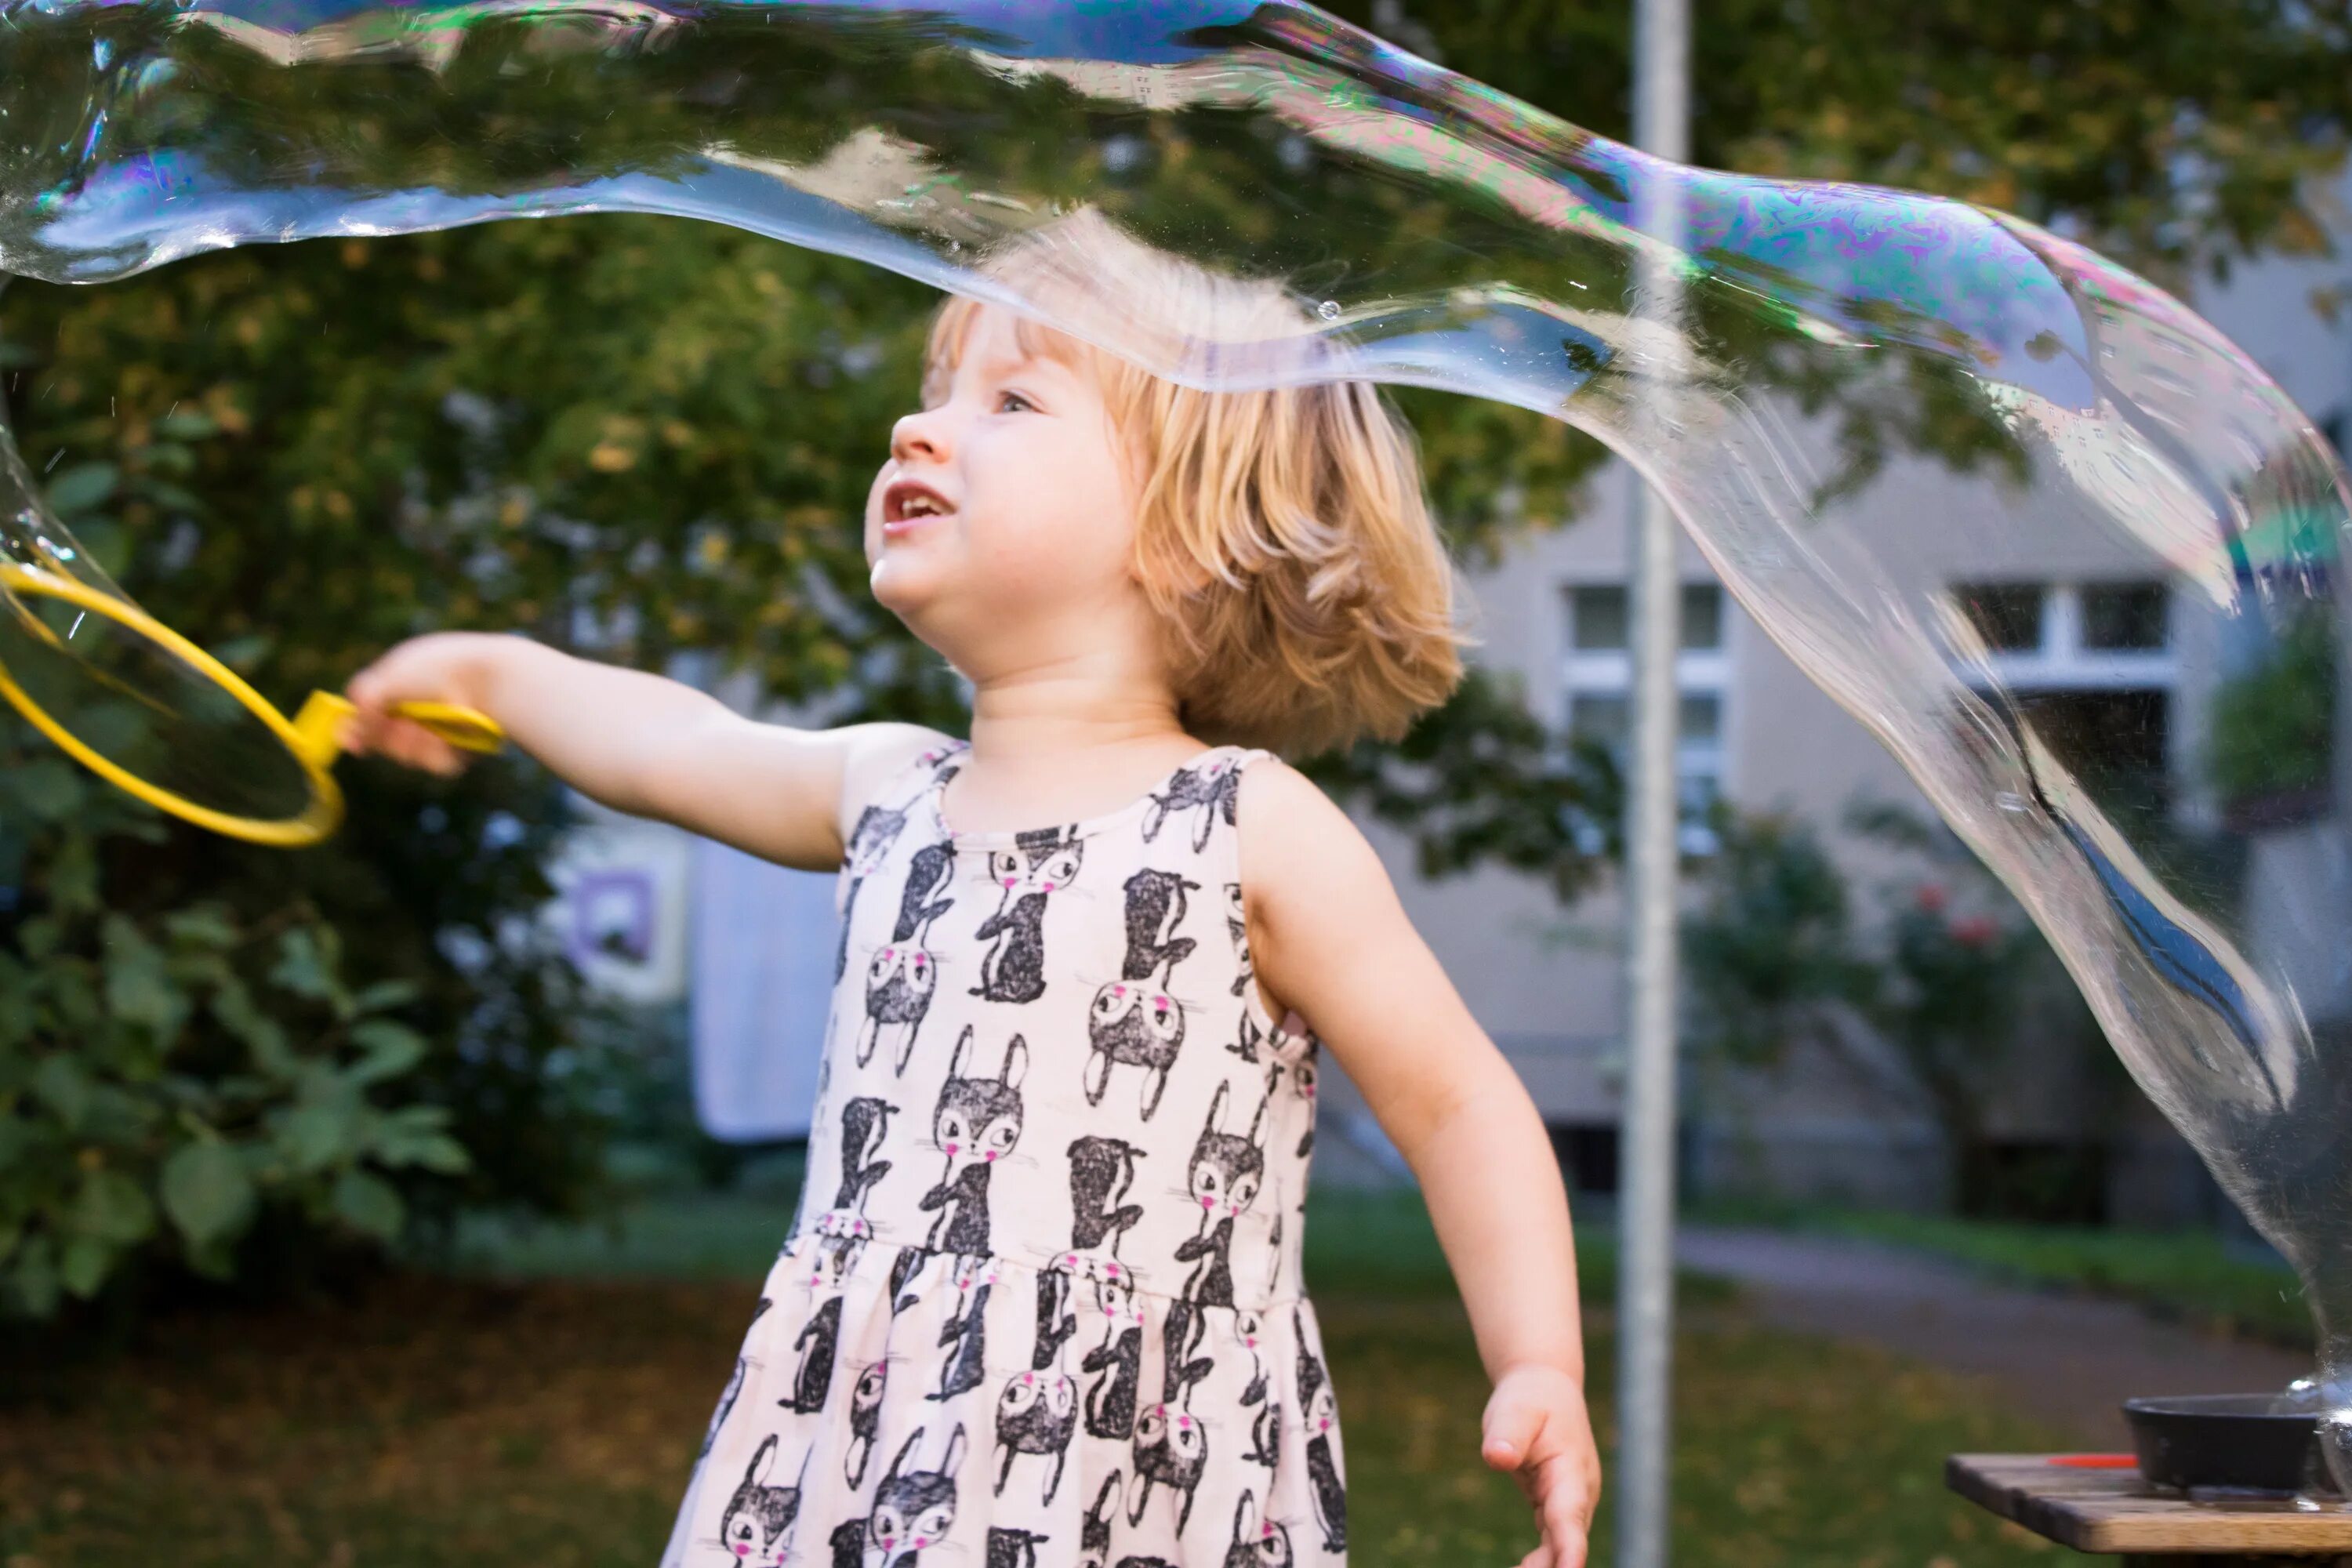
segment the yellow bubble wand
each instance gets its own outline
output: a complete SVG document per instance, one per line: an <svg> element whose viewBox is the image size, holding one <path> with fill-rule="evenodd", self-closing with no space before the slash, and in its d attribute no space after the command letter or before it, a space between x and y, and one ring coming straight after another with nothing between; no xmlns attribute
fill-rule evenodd
<svg viewBox="0 0 2352 1568"><path fill-rule="evenodd" d="M220 660L125 599L47 569L0 560L0 588L9 595L50 598L110 619L158 646L225 690L271 731L300 765L310 787L310 803L297 816L277 819L244 816L206 806L142 778L94 750L40 706L0 664L0 693L35 726L75 760L143 802L218 833L263 845L295 848L318 843L335 831L344 815L343 798L330 770L343 750L342 730L355 705L338 694L314 689L292 721ZM493 719L473 709L425 700L393 704L390 713L420 724L457 748L481 753L496 752L504 745L505 733ZM20 604L11 602L21 620L51 647L63 647L51 630ZM91 675L121 689L121 683L94 669ZM131 690L129 694L153 707L152 700Z"/></svg>

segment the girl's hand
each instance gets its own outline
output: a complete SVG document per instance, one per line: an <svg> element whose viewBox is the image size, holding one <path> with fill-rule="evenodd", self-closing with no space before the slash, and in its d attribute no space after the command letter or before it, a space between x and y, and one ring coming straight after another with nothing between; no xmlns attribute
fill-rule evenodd
<svg viewBox="0 0 2352 1568"><path fill-rule="evenodd" d="M461 772L470 759L467 753L418 723L388 713L394 704L414 700L429 700L480 709L481 667L488 650L483 633L431 633L397 644L350 679L344 693L359 710L344 724L345 748L355 753L379 752L406 765L448 777Z"/></svg>
<svg viewBox="0 0 2352 1568"><path fill-rule="evenodd" d="M1591 1524L1601 1489L1601 1468L1581 1385L1561 1368L1523 1363L1499 1377L1484 1415L1483 1458L1494 1468L1513 1472L1537 1513L1542 1542L1517 1568L1584 1568Z"/></svg>

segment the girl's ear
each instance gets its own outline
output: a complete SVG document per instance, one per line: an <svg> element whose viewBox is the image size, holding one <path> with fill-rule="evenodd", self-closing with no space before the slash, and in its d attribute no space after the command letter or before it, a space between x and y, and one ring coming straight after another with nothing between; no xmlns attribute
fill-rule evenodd
<svg viewBox="0 0 2352 1568"><path fill-rule="evenodd" d="M951 1480L955 1479L964 1457L966 1441L964 1426L960 1423L952 1432L940 1472Z"/></svg>
<svg viewBox="0 0 2352 1568"><path fill-rule="evenodd" d="M1021 1035L1015 1034L1009 1044L1001 1080L1006 1088L1018 1090L1025 1075L1027 1058L1025 1041Z"/></svg>
<svg viewBox="0 0 2352 1568"><path fill-rule="evenodd" d="M1205 1123L1205 1131L1213 1134L1221 1132L1224 1110L1229 1099L1230 1089L1229 1083L1221 1082L1214 1095Z"/></svg>

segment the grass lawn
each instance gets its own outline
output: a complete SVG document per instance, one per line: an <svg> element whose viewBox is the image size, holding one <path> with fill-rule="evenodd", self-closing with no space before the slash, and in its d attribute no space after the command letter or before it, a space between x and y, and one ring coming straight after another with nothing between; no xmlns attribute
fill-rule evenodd
<svg viewBox="0 0 2352 1568"><path fill-rule="evenodd" d="M1764 1215L1727 1215L1917 1248L1974 1266L1995 1276L2027 1284L2079 1290L2134 1301L2156 1313L2209 1330L2307 1351L2316 1332L2297 1278L2282 1260L2242 1256L2216 1234L2200 1231L2151 1231L1928 1217L1881 1211L1791 1209Z"/></svg>
<svg viewBox="0 0 2352 1568"><path fill-rule="evenodd" d="M94 1568L164 1553L176 1568L244 1568L262 1563L427 1568L650 1568L790 1206L759 1196L641 1204L614 1238L579 1230L506 1242L499 1273L406 1274L350 1303L157 1322L126 1360L103 1369L57 1367L17 1353L0 1363L0 1568ZM1675 1557L1683 1564L1959 1568L2040 1556L2033 1544L1944 1493L1939 1465L1947 1451L2057 1447L2053 1436L1991 1407L1954 1380L1874 1353L1757 1330L1718 1288L1686 1281L1677 1383ZM1337 1194L1317 1201L1309 1261L1347 1430L1354 1563L1368 1567L1514 1563L1533 1539L1516 1490L1475 1458L1486 1383L1426 1224L1414 1202ZM1601 1311L1588 1335L1604 1444L1613 1347ZM1587 1294L1608 1300L1607 1249L1587 1256ZM480 1231L474 1256L501 1238Z"/></svg>

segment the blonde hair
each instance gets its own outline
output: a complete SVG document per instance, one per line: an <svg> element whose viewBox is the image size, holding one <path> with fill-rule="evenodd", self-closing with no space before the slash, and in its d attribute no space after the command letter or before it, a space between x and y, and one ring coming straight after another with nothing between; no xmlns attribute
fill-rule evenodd
<svg viewBox="0 0 2352 1568"><path fill-rule="evenodd" d="M1228 393L1192 389L1024 315L1016 320L1022 350L1068 363L1095 377L1139 479L1134 569L1168 633L1162 645L1185 730L1210 743L1255 745L1299 759L1370 736L1393 741L1452 693L1464 673L1460 649L1476 642L1455 626L1455 568L1430 517L1413 433L1378 386L1360 379ZM981 268L1056 320L1119 342L1202 346L1309 344L1313 323L1279 285L1225 278L1144 246L1085 208L1013 238ZM926 387L955 364L979 301L953 295L938 313L925 353ZM1148 319L1138 321L1135 301L1149 301Z"/></svg>

